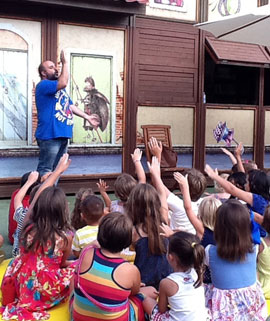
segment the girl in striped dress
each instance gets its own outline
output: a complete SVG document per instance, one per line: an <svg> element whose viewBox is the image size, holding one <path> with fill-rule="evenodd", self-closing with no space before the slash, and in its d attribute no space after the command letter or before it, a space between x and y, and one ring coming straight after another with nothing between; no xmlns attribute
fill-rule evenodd
<svg viewBox="0 0 270 321"><path fill-rule="evenodd" d="M79 261L77 271L74 278L74 295L72 303L72 316L74 321L99 321L103 320L118 321L144 321L144 313L142 307L143 294L139 294L141 281L139 270L136 266L128 263L121 258L120 252L131 244L132 238L132 222L123 214L113 212L104 217L100 223L98 235L97 239L101 248L86 247L82 252ZM153 290L152 296L155 297ZM146 287L145 290L151 290Z"/></svg>

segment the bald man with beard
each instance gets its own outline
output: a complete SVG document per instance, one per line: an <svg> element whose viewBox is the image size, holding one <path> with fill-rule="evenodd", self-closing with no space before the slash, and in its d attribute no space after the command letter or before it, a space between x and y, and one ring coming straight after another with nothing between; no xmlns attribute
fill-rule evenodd
<svg viewBox="0 0 270 321"><path fill-rule="evenodd" d="M35 135L36 137L40 152L37 170L41 176L54 170L62 155L67 152L68 144L69 139L72 137L73 123L73 116L74 114L84 119L90 123L92 127L96 128L99 124L99 119L97 115L93 114L89 115L73 104L65 89L68 83L69 77L68 68L64 53L62 50L59 58L62 64L61 74L59 75L56 65L51 61L44 61L39 65L38 70L41 80L37 85L35 94L38 117L38 123Z"/></svg>

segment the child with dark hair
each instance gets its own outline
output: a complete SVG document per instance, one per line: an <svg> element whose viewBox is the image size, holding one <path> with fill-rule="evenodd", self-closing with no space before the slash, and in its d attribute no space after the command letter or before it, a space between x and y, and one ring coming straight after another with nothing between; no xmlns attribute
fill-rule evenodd
<svg viewBox="0 0 270 321"><path fill-rule="evenodd" d="M85 221L82 219L81 212L81 204L84 199L89 195L94 195L94 193L92 189L90 188L80 188L78 192L76 193L75 200L74 208L71 214L71 224L75 230L82 228L87 225Z"/></svg>
<svg viewBox="0 0 270 321"><path fill-rule="evenodd" d="M104 213L104 204L102 200L98 196L92 195L88 195L81 203L81 216L83 220L87 225L82 228L77 230L75 233L72 244L72 249L74 256L78 258L83 248L97 239L98 230L99 222L102 217Z"/></svg>
<svg viewBox="0 0 270 321"><path fill-rule="evenodd" d="M211 315L211 320L243 320L248 321L261 320L265 320L267 313L266 305L260 283L257 282L256 269L256 258L257 254L256 247L252 242L250 223L250 215L247 207L236 200L229 200L218 207L214 232L214 236L216 241L216 245L209 245L206 249L206 263L210 268L212 280L212 285L206 285L206 304L210 311Z"/></svg>
<svg viewBox="0 0 270 321"><path fill-rule="evenodd" d="M71 261L66 261L70 253L72 238L69 234L70 228L68 206L65 194L61 189L54 186L55 182L59 179L60 175L68 168L70 161L68 158L68 154L64 154L60 160L56 168L40 187L36 193L28 211L25 217L25 224L22 232L20 254L11 262L6 271L2 284L9 286L8 281L11 275L15 277L16 296L12 298L13 302L10 302L9 293L3 294L3 300L8 304L1 308L2 319L7 320L13 319L24 320L45 320L49 318L49 313L46 311L59 303L69 296L69 285L74 272Z"/></svg>
<svg viewBox="0 0 270 321"><path fill-rule="evenodd" d="M139 271L136 266L124 261L120 256L120 252L131 244L132 238L132 223L125 214L113 212L105 216L100 223L97 239L101 248L86 247L81 253L74 279L74 298L72 304L72 319L75 321L86 320L112 320L135 321L144 320L144 314L141 301L143 297L139 295L141 280ZM153 290L144 288L143 291L151 290L155 298Z"/></svg>
<svg viewBox="0 0 270 321"><path fill-rule="evenodd" d="M14 240L12 253L13 257L17 256L19 253L19 244L21 232L23 228L25 216L28 211L28 207L24 207L23 204L23 200L27 192L31 191L29 196L29 206L33 198L35 193L39 187L40 186L36 184L40 177L38 172L34 171L27 176L27 179L25 183L16 194L15 198L14 199L14 209L15 207L14 219L17 223L17 227L14 233Z"/></svg>
<svg viewBox="0 0 270 321"><path fill-rule="evenodd" d="M237 187L242 190L245 190L245 187L247 183L247 175L245 173L241 172L236 172L231 174L230 174L227 180ZM234 196L231 196L231 198L234 198Z"/></svg>
<svg viewBox="0 0 270 321"><path fill-rule="evenodd" d="M22 175L20 182L20 188L15 190L12 194L9 209L9 216L8 231L8 235L11 245L14 241L14 236L13 238L14 232L15 232L17 227L17 223L15 219L14 220L14 215L16 208L14 204L15 197L22 187L24 186L28 179L31 172L28 172ZM27 189L23 198L21 202L24 209L28 209L30 204L30 193L33 187L41 182L41 178L40 175L39 175L36 181Z"/></svg>
<svg viewBox="0 0 270 321"><path fill-rule="evenodd" d="M191 321L202 321L207 319L207 312L205 306L204 288L202 286L203 279L204 255L204 249L197 237L189 233L181 231L173 234L169 239L168 260L173 269L173 273L169 275L160 282L158 305L155 300L148 297L143 301L143 306L145 310L150 316L150 321L171 321L176 320Z"/></svg>

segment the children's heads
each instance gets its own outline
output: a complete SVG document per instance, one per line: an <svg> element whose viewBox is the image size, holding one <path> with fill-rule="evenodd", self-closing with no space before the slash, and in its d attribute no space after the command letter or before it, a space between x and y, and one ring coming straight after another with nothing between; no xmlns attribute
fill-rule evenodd
<svg viewBox="0 0 270 321"><path fill-rule="evenodd" d="M149 250L151 254L155 254L159 255L166 252L164 246L160 233L159 228L162 222L162 219L160 211L161 207L161 204L159 196L155 188L149 184L137 184L133 189L130 194L127 204L127 212L132 221L134 226L141 227L144 232L148 235L148 240Z"/></svg>
<svg viewBox="0 0 270 321"><path fill-rule="evenodd" d="M87 224L88 225L97 225L102 216L104 212L104 204L102 200L98 197L94 195L88 195L88 196L84 198L81 204L81 214L83 219Z"/></svg>
<svg viewBox="0 0 270 321"><path fill-rule="evenodd" d="M241 189L241 190L245 190L245 186L247 182L247 178L245 173L241 172L235 172L230 175L229 176L227 180L237 187Z"/></svg>
<svg viewBox="0 0 270 321"><path fill-rule="evenodd" d="M169 239L169 259L171 254L177 259L176 265L181 268L185 271L193 267L194 267L198 275L198 278L194 285L196 287L200 286L203 282L204 262L205 251L202 245L200 245L200 241L198 237L192 234L182 231L180 231L173 234Z"/></svg>
<svg viewBox="0 0 270 321"><path fill-rule="evenodd" d="M207 181L204 175L199 171L195 169L190 169L188 172L188 181L189 185L190 197L192 201L197 201L205 191L207 185Z"/></svg>
<svg viewBox="0 0 270 321"><path fill-rule="evenodd" d="M231 199L227 201L220 206L217 211L216 220L214 231L214 235L216 242L217 248L217 252L220 258L233 262L237 260L245 260L247 253L252 252L251 224L249 211L247 207L241 204L239 201Z"/></svg>
<svg viewBox="0 0 270 321"><path fill-rule="evenodd" d="M218 182L214 181L214 186L217 192L222 193L226 192L225 191L224 189ZM229 176L230 175L226 173L222 173L221 175L220 173L220 177L221 177L227 180Z"/></svg>
<svg viewBox="0 0 270 321"><path fill-rule="evenodd" d="M258 194L265 198L265 199L270 200L270 195L269 191L270 185L270 179L268 175L264 172L260 170L255 170L255 169L249 171L248 175L249 189L251 193Z"/></svg>
<svg viewBox="0 0 270 321"><path fill-rule="evenodd" d="M130 175L126 173L122 173L124 174L119 175L116 180L114 184L115 191L115 195L123 202L126 202L130 194L131 190L135 187L137 183L135 179Z"/></svg>
<svg viewBox="0 0 270 321"><path fill-rule="evenodd" d="M52 186L53 187L48 187L42 191L32 210L30 217L29 222L24 229L22 240L23 240L25 248L32 249L38 244L45 247L48 241L50 240L53 248L55 244L55 235L57 234L62 237L66 240L64 232L69 228L69 219L68 206L65 194L62 189ZM27 235L31 232L33 232L33 241L30 247L28 248L27 239Z"/></svg>
<svg viewBox="0 0 270 321"><path fill-rule="evenodd" d="M132 241L132 233L133 225L130 219L124 214L116 212L111 212L102 219L99 226L98 234L97 239L101 247L107 250L112 253L117 253L121 251L125 248L129 247Z"/></svg>
<svg viewBox="0 0 270 321"><path fill-rule="evenodd" d="M207 197L200 203L198 211L198 216L202 222L204 226L205 227L206 227L213 231L214 229L216 218L216 214L218 207L222 205L221 201L213 197Z"/></svg>
<svg viewBox="0 0 270 321"><path fill-rule="evenodd" d="M26 193L26 195L30 195L30 194L32 190L35 186L40 184L41 180L41 178L39 174L37 181L31 185L28 189ZM22 178L21 176L20 187L21 187L27 182L28 178L31 173L32 172L28 172L24 174L23 174Z"/></svg>
<svg viewBox="0 0 270 321"><path fill-rule="evenodd" d="M75 198L75 202L74 207L72 214L71 225L75 228L73 229L77 230L85 226L86 225L85 221L82 220L81 215L81 203L84 198L89 195L93 195L94 194L92 189L90 188L81 188L77 193Z"/></svg>

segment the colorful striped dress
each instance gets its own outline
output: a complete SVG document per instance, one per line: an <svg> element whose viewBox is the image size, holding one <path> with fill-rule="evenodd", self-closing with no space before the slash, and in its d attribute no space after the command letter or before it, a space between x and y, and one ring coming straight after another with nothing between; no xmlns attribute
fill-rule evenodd
<svg viewBox="0 0 270 321"><path fill-rule="evenodd" d="M78 275L75 274L75 285L72 311L73 319L75 321L99 321L103 320L116 321L144 321L144 315L140 299L137 297L129 297L131 292L130 289L126 289L117 284L114 280L113 275L114 270L121 264L125 262L122 258L110 258L103 255L100 249L94 249L94 253L92 265L90 267L86 272L80 273L79 280L78 279ZM80 260L81 262L87 250L86 248L82 253Z"/></svg>

